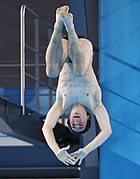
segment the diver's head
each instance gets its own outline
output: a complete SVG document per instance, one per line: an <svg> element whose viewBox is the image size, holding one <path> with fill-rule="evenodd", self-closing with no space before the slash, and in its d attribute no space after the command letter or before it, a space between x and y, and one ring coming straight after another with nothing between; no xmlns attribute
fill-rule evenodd
<svg viewBox="0 0 140 179"><path fill-rule="evenodd" d="M70 117L68 120L68 125L71 131L72 132L78 134L82 134L86 132L87 132L91 125L90 116L91 115L87 114L85 107L79 104L75 104L75 106L74 104L71 110Z"/></svg>

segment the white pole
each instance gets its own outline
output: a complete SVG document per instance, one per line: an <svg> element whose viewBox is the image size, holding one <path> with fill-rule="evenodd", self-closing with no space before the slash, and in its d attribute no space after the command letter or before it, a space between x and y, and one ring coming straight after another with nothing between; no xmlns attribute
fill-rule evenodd
<svg viewBox="0 0 140 179"><path fill-rule="evenodd" d="M26 6L24 5L21 6L20 15L20 36L21 46L20 51L21 49L20 53L21 57L21 101L22 113L24 116L25 112L25 14Z"/></svg>

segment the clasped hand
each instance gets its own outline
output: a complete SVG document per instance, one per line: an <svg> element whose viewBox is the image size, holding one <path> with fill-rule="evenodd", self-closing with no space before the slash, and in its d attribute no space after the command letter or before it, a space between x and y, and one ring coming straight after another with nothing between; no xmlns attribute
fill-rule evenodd
<svg viewBox="0 0 140 179"><path fill-rule="evenodd" d="M78 165L82 165L81 164L83 160L88 154L85 150L86 149L82 148L77 151L73 153L71 153L71 156L75 158L79 161L78 164Z"/></svg>
<svg viewBox="0 0 140 179"><path fill-rule="evenodd" d="M62 162L67 165L72 164L70 165L75 165L76 164L78 160L75 158L73 157L75 156L71 156L67 151L70 147L71 146L66 146L68 147L65 147L59 150L57 154L56 155L58 159Z"/></svg>
<svg viewBox="0 0 140 179"><path fill-rule="evenodd" d="M78 165L81 165L82 161L87 155L87 154L84 148L82 150L82 148L77 151L70 154L66 151L70 148L70 146L66 146L68 147L65 147L59 150L59 151L56 156L57 156L58 159L62 162L67 165L72 164L70 165L74 165L79 161Z"/></svg>

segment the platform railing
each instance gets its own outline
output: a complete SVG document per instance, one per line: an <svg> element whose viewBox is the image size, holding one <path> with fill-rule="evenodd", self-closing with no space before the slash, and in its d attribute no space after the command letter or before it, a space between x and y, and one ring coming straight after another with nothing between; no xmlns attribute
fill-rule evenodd
<svg viewBox="0 0 140 179"><path fill-rule="evenodd" d="M51 107L52 99L52 90L50 87L51 83L51 81L49 78L48 83L50 84L47 84L40 80L39 75L39 60L40 56L42 56L41 52L39 50L39 24L42 23L46 26L51 30L53 29L51 25L46 21L43 19L31 9L27 6L26 5L22 5L20 11L20 49L21 67L21 103L22 113L24 116L25 112L25 106L26 106L25 102L25 98L26 82L25 84L26 76L27 76L33 80L35 81L35 87L36 105L36 112L39 112L40 105L39 100L39 88L41 83L42 85L50 88L49 92L49 103ZM34 21L34 28L35 32L34 36L35 42L34 47L33 47L26 43L26 15L27 13L33 17ZM26 64L26 48L27 48L33 52L35 56L34 55L35 61L35 76L33 76L30 74L26 73L26 68L25 70Z"/></svg>

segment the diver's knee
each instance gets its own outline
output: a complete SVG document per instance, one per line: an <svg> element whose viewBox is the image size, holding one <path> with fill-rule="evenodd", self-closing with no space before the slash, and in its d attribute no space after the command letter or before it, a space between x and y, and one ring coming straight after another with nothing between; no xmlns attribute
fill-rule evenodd
<svg viewBox="0 0 140 179"><path fill-rule="evenodd" d="M46 73L48 77L53 78L57 78L59 74L60 73L55 71L57 70L51 69L46 69Z"/></svg>

